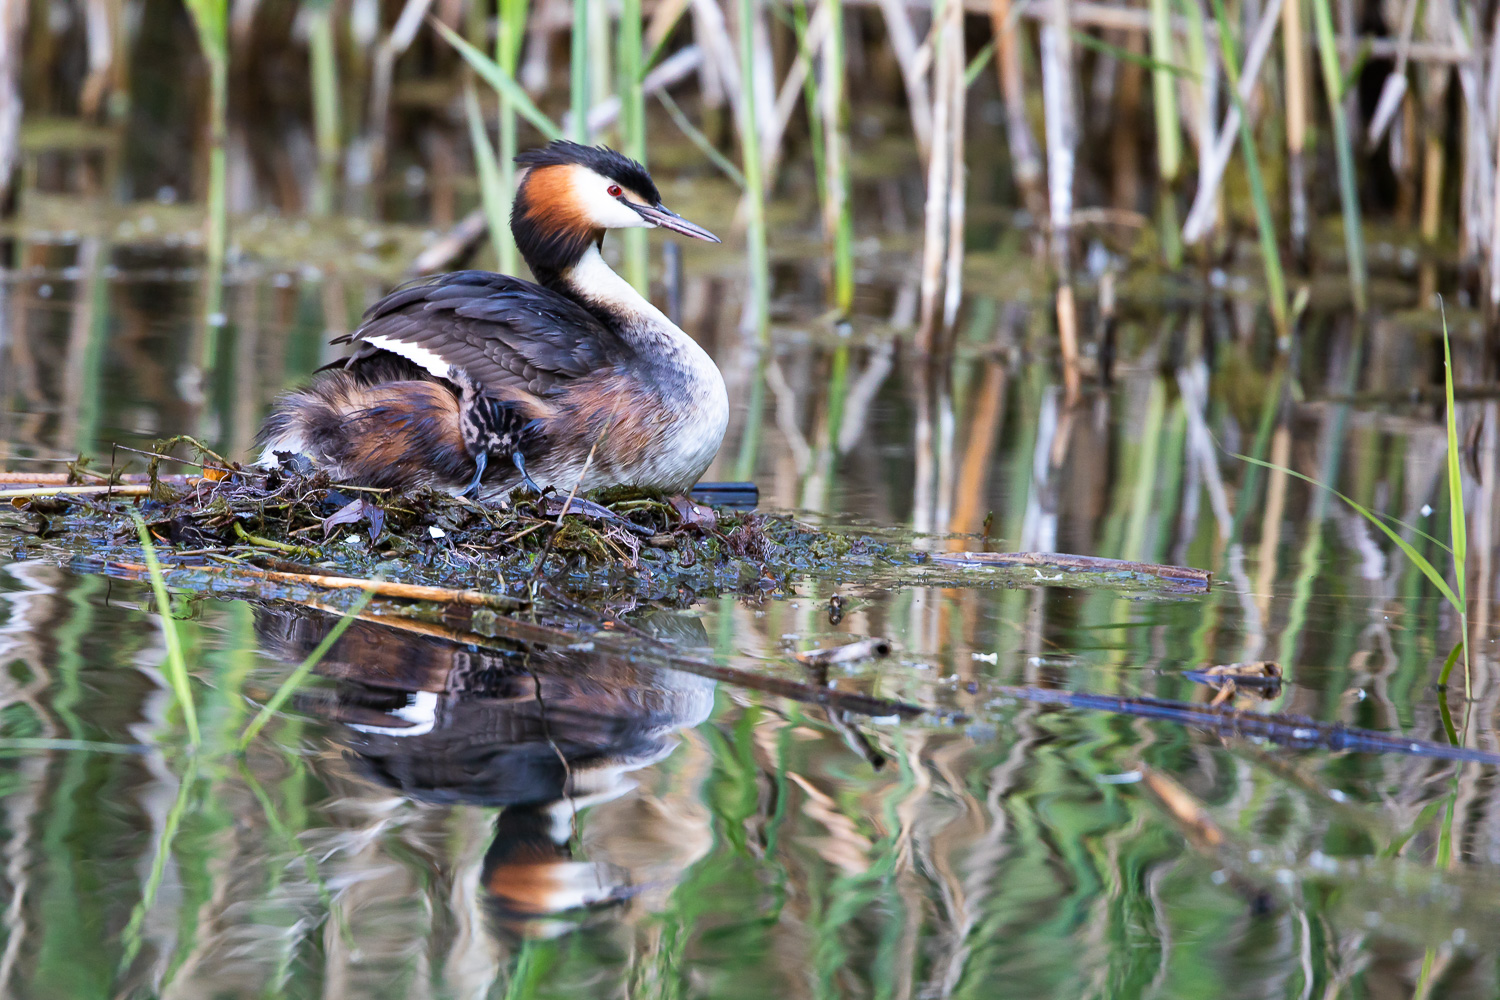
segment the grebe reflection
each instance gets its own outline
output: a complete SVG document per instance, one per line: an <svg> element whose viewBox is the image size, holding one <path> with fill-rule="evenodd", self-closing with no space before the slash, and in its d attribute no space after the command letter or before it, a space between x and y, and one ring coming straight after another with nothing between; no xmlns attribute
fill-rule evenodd
<svg viewBox="0 0 1500 1000"><path fill-rule="evenodd" d="M319 663L317 672L337 683L298 695L297 708L343 724L336 737L357 774L413 800L440 805L462 804L500 808L481 876L498 927L530 936L565 931L576 921L552 919L580 915L621 903L678 872L708 848L708 837L650 829L675 820L648 804L630 813L628 864L579 857L578 811L621 798L637 787L631 774L665 759L680 742L677 732L705 722L713 706L714 683L692 674L586 650L468 636L474 643L418 623L356 620ZM256 625L263 652L287 662L299 662L326 634L337 618L295 607L259 608ZM698 621L662 615L653 626L700 645L703 632ZM701 841L685 858L684 845Z"/></svg>

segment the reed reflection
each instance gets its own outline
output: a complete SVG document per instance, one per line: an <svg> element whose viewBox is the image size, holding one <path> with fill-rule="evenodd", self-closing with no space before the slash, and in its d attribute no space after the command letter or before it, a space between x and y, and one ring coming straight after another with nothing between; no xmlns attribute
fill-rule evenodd
<svg viewBox="0 0 1500 1000"><path fill-rule="evenodd" d="M385 622L373 618L357 620L321 660L316 671L336 684L298 697L299 709L344 725L334 733L357 776L421 803L499 808L479 878L496 931L530 937L565 933L589 917L646 895L662 896L711 844L705 818L678 814L637 786L636 772L665 760L680 744L678 733L706 721L713 706L714 682L676 670L594 653L587 642L571 647L543 646L460 633L404 620ZM338 619L302 608L259 610L256 625L263 652L297 663L321 641ZM644 626L687 645L706 639L699 621L664 616ZM600 828L583 829L582 810L622 800ZM635 792L642 801L631 807L623 802Z"/></svg>

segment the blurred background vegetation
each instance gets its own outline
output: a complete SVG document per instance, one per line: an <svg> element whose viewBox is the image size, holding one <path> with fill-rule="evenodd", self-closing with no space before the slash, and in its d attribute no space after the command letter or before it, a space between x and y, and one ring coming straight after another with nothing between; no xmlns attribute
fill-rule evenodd
<svg viewBox="0 0 1500 1000"><path fill-rule="evenodd" d="M394 729L406 689L298 703L240 763L223 763L257 693L278 688L307 637L258 603L177 597L184 665L202 707L203 764L186 754L163 676L162 619L144 589L41 563L22 537L0 571L3 738L77 741L0 758L6 899L0 986L28 996L239 995L993 995L997 982L1033 996L1495 996L1498 970L1481 933L1496 920L1499 802L1490 770L1427 758L1277 749L1163 722L1022 703L995 693L1003 685L1208 702L1183 669L1274 656L1286 683L1263 707L1430 740L1492 747L1500 407L1494 387L1500 183L1500 5L1492 0L805 0L623 0L615 2L8 0L1 6L0 461L48 471L185 431L243 459L269 399L332 356L326 342L406 274L459 266L518 267L504 231L512 153L557 134L610 143L646 160L671 207L727 237L725 248L611 239L610 258L709 348L730 382L735 414L712 478L755 478L768 506L880 526L914 548L1062 550L1212 568L1216 588L1200 601L1137 601L1106 590L927 585L870 572L839 623L824 613L834 586L813 576L781 592L617 595L612 609L639 622L655 602L692 609L681 643L760 670L795 646L872 634L896 641L898 658L839 682L963 710L968 721L869 727L891 766L874 774L833 719L736 689L706 694L671 673L600 680L681 747L616 747L619 703L582 711L578 745L631 768L640 790L576 815L571 848L632 892L612 911L503 910L503 803L370 780L368 758L401 754L343 725L351 704ZM1217 846L1131 784L1144 767L1173 777L1221 828ZM1353 496L1468 596L1454 608L1390 539L1299 472ZM473 635L377 640L398 666L470 656ZM1435 688L1449 651L1468 640L1473 680ZM1466 561L1444 549L1455 510L1471 541ZM1437 294L1446 301L1454 364L1446 370Z"/></svg>

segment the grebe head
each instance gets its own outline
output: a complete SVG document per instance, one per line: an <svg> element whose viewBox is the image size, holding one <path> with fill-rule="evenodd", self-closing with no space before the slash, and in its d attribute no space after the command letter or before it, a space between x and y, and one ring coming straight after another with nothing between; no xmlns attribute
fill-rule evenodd
<svg viewBox="0 0 1500 1000"><path fill-rule="evenodd" d="M666 208L652 179L641 164L605 146L592 147L561 140L517 156L516 163L526 169L517 190L511 222L515 242L534 270L560 272L575 263L591 245L599 245L605 229L664 228L692 238L718 243L717 237Z"/></svg>

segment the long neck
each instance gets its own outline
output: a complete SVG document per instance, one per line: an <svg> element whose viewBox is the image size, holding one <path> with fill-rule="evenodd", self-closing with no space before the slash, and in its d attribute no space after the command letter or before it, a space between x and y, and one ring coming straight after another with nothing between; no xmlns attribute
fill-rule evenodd
<svg viewBox="0 0 1500 1000"><path fill-rule="evenodd" d="M572 265L559 272L554 280L543 283L580 303L627 339L641 346L689 339L685 334L631 285L608 266L596 246L591 245Z"/></svg>

